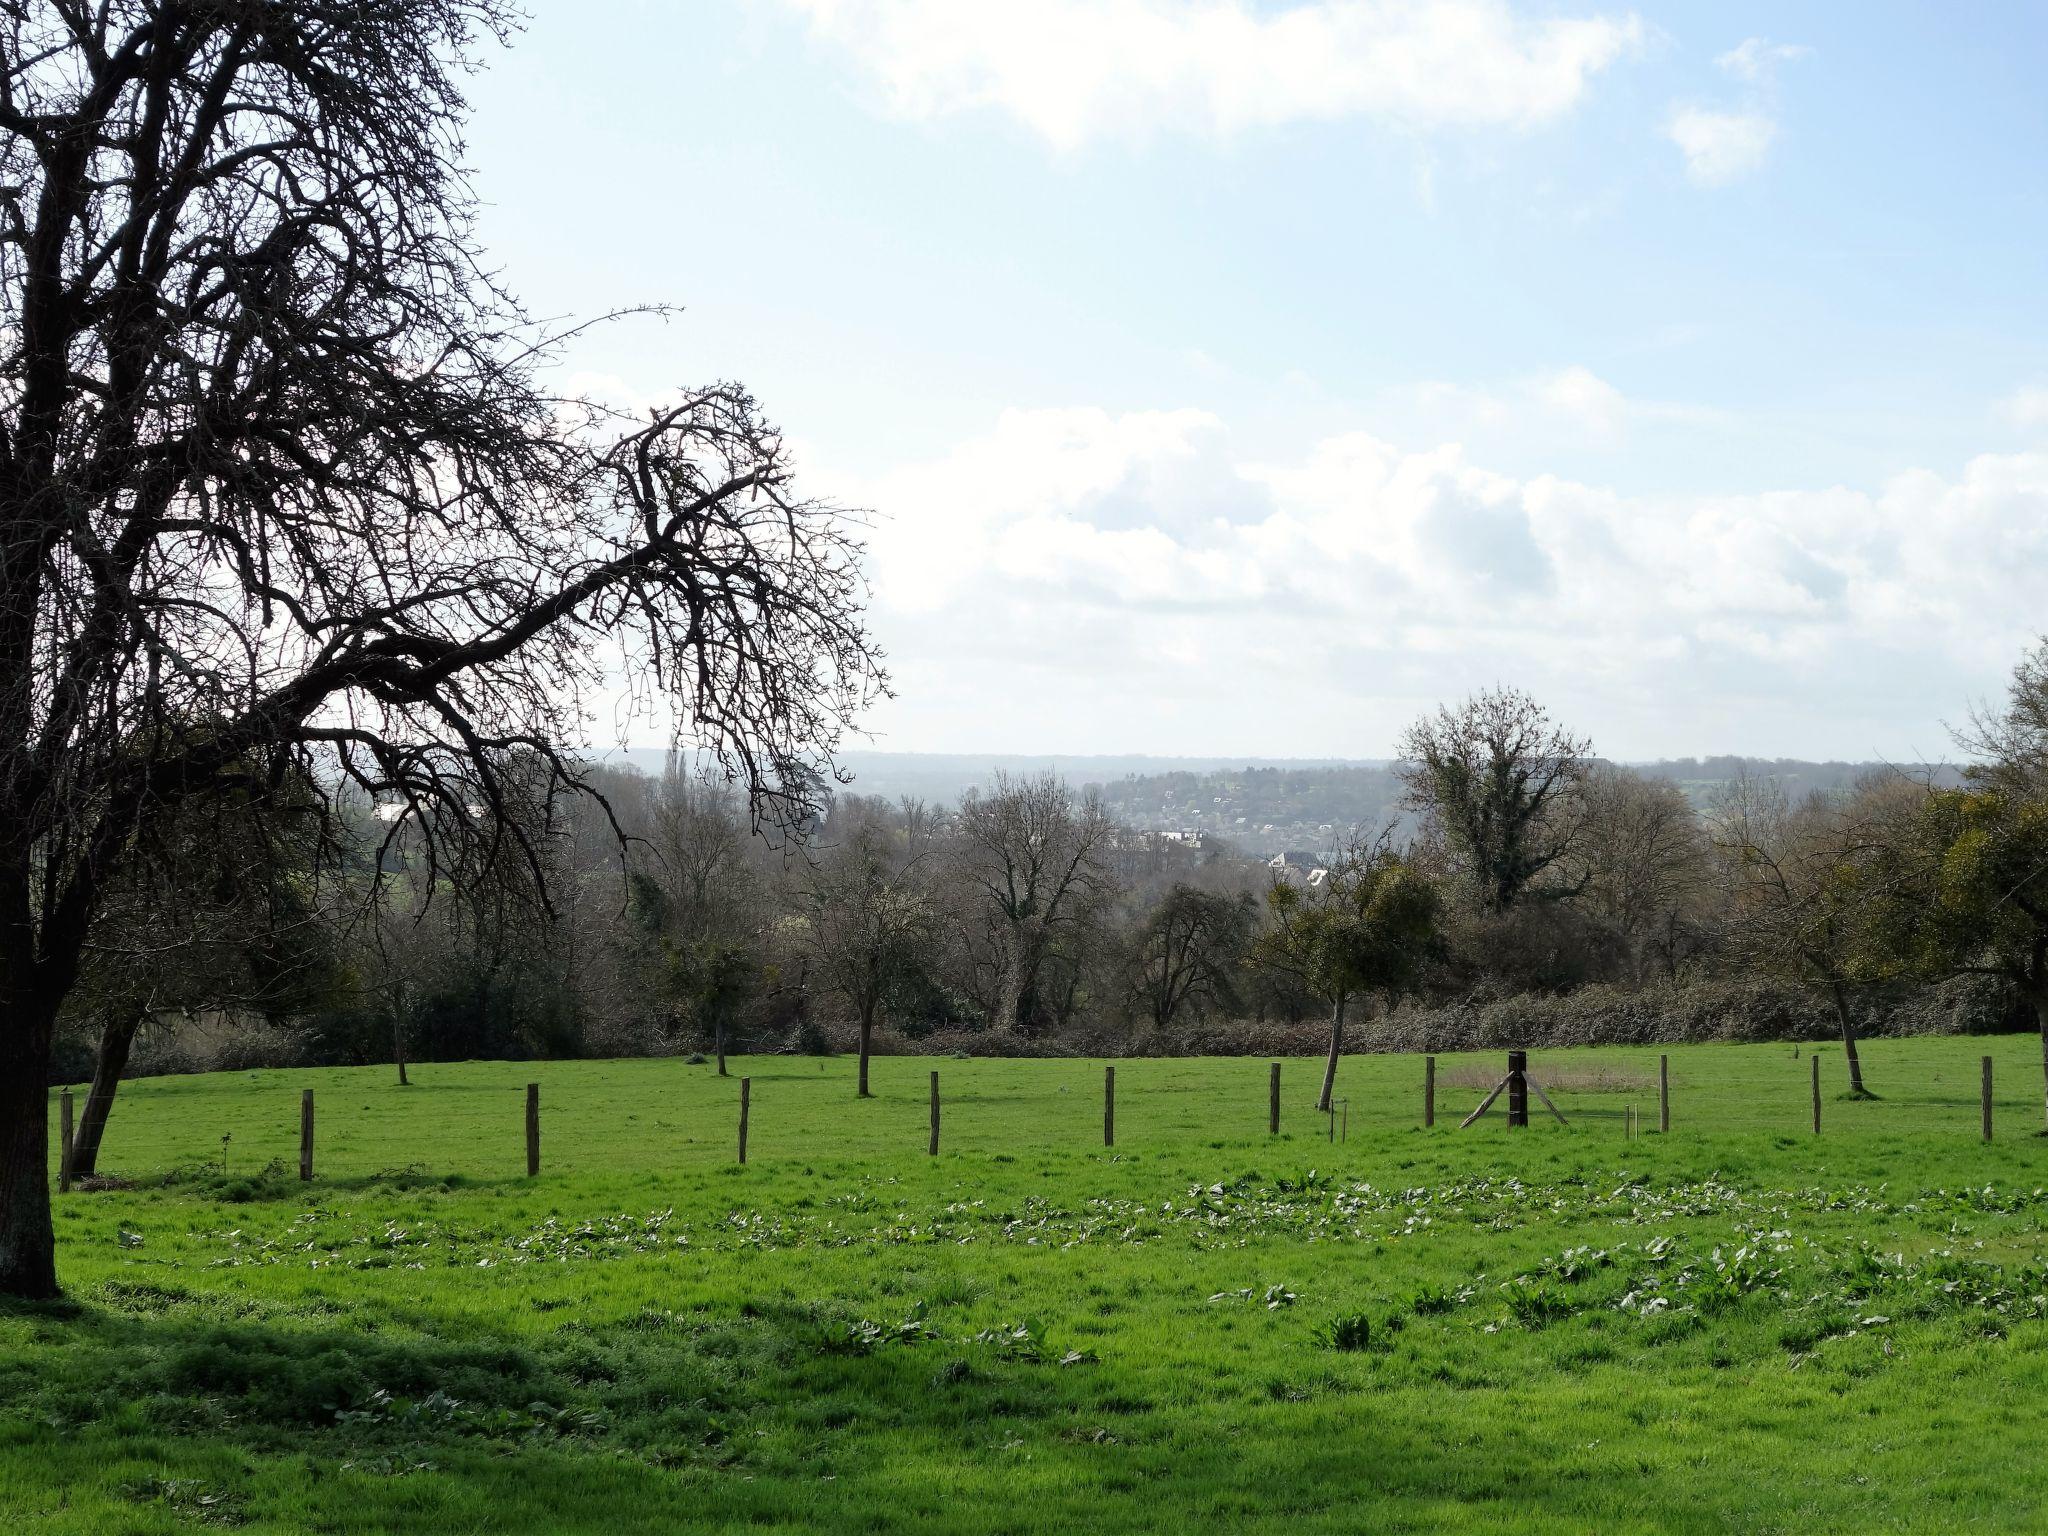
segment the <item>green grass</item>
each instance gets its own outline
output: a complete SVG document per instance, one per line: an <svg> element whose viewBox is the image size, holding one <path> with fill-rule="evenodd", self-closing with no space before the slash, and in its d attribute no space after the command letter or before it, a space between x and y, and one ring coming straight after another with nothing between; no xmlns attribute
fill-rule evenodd
<svg viewBox="0 0 2048 1536"><path fill-rule="evenodd" d="M1333 1146L1311 1105L1318 1064L1286 1064L1283 1135L1267 1136L1264 1061L1119 1062L1116 1150L1101 1147L1101 1063L878 1059L874 1101L854 1100L850 1060L754 1059L750 1165L733 1165L738 1083L679 1061L421 1066L405 1090L384 1069L220 1074L124 1087L102 1164L137 1183L58 1200L63 1305L0 1311L0 1529L45 1532L1191 1531L1917 1532L2048 1528L2048 1309L2038 1044L2015 1038L1871 1043L1865 1069L1881 1100L1848 1100L1837 1051L1825 1051L1824 1134L1811 1135L1807 1062L1782 1046L1674 1050L1672 1135L1622 1139L1625 1103L1655 1126L1655 1051L1541 1053L1532 1070L1606 1088L1559 1096L1572 1125L1455 1127L1479 1092L1442 1087L1438 1126L1423 1131L1418 1058L1348 1058L1349 1140ZM299 1089L318 1091L319 1178L295 1177ZM524 1178L522 1084L542 1083L544 1172ZM1978 1140L1978 1056L1998 1058L1999 1139ZM941 1155L925 1156L927 1072L939 1068L946 1102Z"/></svg>

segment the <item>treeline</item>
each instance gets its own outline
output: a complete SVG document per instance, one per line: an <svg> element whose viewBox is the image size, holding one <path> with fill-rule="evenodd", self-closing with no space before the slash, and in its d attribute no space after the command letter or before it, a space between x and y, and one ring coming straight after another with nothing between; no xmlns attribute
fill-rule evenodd
<svg viewBox="0 0 2048 1536"><path fill-rule="evenodd" d="M1137 1052L1327 1045L1331 1065L1347 1043L1455 1045L1838 1033L1855 1090L1864 1088L1855 1040L1872 1029L1995 1027L2048 1016L2048 654L2038 650L2018 668L2007 707L1974 723L1962 776L1870 770L1848 785L1802 796L1733 762L1703 809L1678 775L1609 765L1523 693L1497 689L1418 721L1400 745L1406 833L1353 827L1320 859L1278 867L1228 844L1132 829L1052 775L1004 777L951 807L841 795L822 824L777 829L719 782L687 771L591 770L588 795L537 805L502 855L436 881L409 819L365 800L341 843L297 836L273 793L260 820L217 809L172 839L100 923L92 964L67 1009L58 1077L98 1081L82 1132L89 1154L123 1072L239 1064L350 1063L693 1052L857 1050L886 1049Z"/></svg>

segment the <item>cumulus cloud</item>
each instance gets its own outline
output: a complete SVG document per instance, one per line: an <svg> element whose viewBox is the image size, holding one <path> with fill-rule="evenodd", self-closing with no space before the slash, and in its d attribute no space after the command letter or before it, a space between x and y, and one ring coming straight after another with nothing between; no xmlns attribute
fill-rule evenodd
<svg viewBox="0 0 2048 1536"><path fill-rule="evenodd" d="M1740 81L1755 83L1771 79L1779 65L1796 61L1809 55L1812 50L1802 45L1773 43L1761 37L1750 37L1715 59L1716 66Z"/></svg>
<svg viewBox="0 0 2048 1536"><path fill-rule="evenodd" d="M1753 35L1715 59L1718 69L1751 87L1744 102L1735 106L1711 106L1694 103L1674 103L1664 130L1684 156L1688 176L1699 185L1718 188L1760 169L1778 132L1775 85L1778 67L1805 57L1812 51L1803 45L1775 43Z"/></svg>
<svg viewBox="0 0 2048 1536"><path fill-rule="evenodd" d="M1058 148L1071 149L1101 135L1187 130L1218 135L1300 121L1366 117L1416 129L1471 127L1532 128L1571 112L1594 77L1642 41L1644 27L1633 14L1522 18L1503 0L1309 0L1279 9L1239 0L783 0L808 18L813 34L846 52L871 80L886 111L920 121L978 108L1004 111Z"/></svg>
<svg viewBox="0 0 2048 1536"><path fill-rule="evenodd" d="M1674 109L1667 124L1667 134L1684 155L1687 173L1694 182L1704 186L1723 186L1761 167L1776 133L1776 123L1769 113L1757 109L1719 110L1695 106L1684 106Z"/></svg>
<svg viewBox="0 0 2048 1536"><path fill-rule="evenodd" d="M1917 472L1881 487L1676 498L1629 496L1556 476L1509 477L1472 462L1458 445L1405 449L1362 430L1336 434L1297 454L1258 457L1208 412L1007 412L988 434L857 489L886 518L872 549L878 625L894 656L910 743L1379 755L1420 705L1505 677L1537 687L1614 751L1898 752L1902 717L1922 722L1921 745L1940 751L1939 725L2000 672L2040 622L2038 592L2048 569L2048 454L1983 455L1952 478Z"/></svg>

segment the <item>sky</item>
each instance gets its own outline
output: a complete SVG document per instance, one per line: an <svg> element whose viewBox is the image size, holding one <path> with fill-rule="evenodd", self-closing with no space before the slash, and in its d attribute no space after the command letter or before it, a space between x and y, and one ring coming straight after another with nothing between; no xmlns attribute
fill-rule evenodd
<svg viewBox="0 0 2048 1536"><path fill-rule="evenodd" d="M744 380L796 448L800 489L870 512L871 618L896 690L862 725L887 750L1384 757L1423 710L1495 683L1521 686L1617 760L1711 753L1930 761L2048 622L2048 91L2048 7L1853 3L1648 5L1436 0L532 0L529 26L472 84L471 151L489 256L535 313L568 317L663 301L682 313L597 327L563 363L579 386L636 402L715 378ZM606 726L644 743L648 720Z"/></svg>

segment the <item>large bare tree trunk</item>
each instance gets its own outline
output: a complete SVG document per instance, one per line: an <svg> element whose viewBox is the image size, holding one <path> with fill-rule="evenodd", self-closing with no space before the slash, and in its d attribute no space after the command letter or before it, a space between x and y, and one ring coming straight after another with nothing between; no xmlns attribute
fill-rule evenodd
<svg viewBox="0 0 2048 1536"><path fill-rule="evenodd" d="M58 1296L49 1187L48 1075L55 1006L18 994L11 1000L18 1011L0 1035L0 1131L0 1294L31 1301Z"/></svg>
<svg viewBox="0 0 2048 1536"><path fill-rule="evenodd" d="M1340 994L1335 1001L1332 1011L1330 1042L1317 1110L1327 1112L1330 1108L1341 1049L1348 995Z"/></svg>
<svg viewBox="0 0 2048 1536"><path fill-rule="evenodd" d="M859 1024L858 1069L858 1098L872 1097L869 1086L869 1065L871 1036L873 1025L873 1009L862 1009Z"/></svg>
<svg viewBox="0 0 2048 1536"><path fill-rule="evenodd" d="M401 1011L393 1010L393 1033L394 1055L397 1069L397 1078L399 1086L409 1086L404 1039L403 1015Z"/></svg>
<svg viewBox="0 0 2048 1536"><path fill-rule="evenodd" d="M1838 1019L1849 1074L1851 1095L1862 1096L1866 1093L1861 1072L1855 1027L1845 985L1837 979L1831 983L1832 996Z"/></svg>
<svg viewBox="0 0 2048 1536"><path fill-rule="evenodd" d="M141 1021L140 1014L113 1018L103 1027L96 1053L95 1070L74 1139L73 1175L81 1177L97 1173L97 1161L107 1121Z"/></svg>

